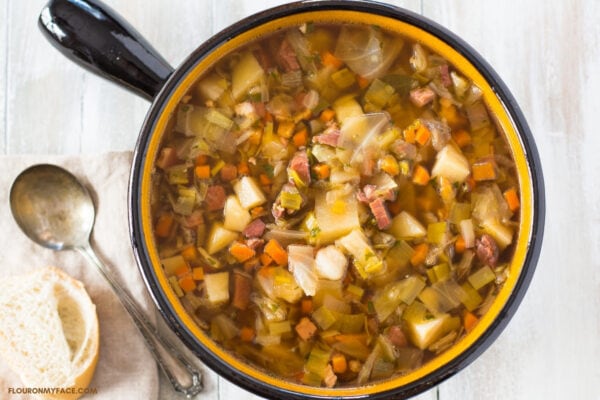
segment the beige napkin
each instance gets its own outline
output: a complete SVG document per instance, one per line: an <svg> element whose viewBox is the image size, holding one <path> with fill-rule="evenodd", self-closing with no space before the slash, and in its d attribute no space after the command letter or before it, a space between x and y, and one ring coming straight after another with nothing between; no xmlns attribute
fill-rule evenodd
<svg viewBox="0 0 600 400"><path fill-rule="evenodd" d="M92 243L102 260L106 262L133 297L151 319L155 321L154 310L133 257L128 233L127 210L127 187L131 161L131 152L90 156L0 156L0 273L4 276L16 274L47 265L55 265L83 282L97 308L100 325L100 355L96 371L90 386L98 392L93 395L86 395L84 399L102 400L137 399L157 399L159 390L159 379L156 365L146 348L141 336L109 286L95 269L76 251L52 252L33 243L21 232L12 217L9 205L9 189L15 177L26 167L40 163L50 163L63 166L76 175L92 193L97 210L96 223L92 236ZM0 360L0 399L25 399L29 397L8 394L8 387L18 388L23 387L18 377Z"/></svg>

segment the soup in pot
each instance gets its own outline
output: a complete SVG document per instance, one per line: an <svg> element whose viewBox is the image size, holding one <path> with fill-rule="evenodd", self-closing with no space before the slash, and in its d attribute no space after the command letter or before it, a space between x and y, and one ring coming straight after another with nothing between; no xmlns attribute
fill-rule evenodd
<svg viewBox="0 0 600 400"><path fill-rule="evenodd" d="M360 385L410 372L444 352L471 331L486 312L507 277L519 221L520 191L510 150L482 98L481 91L446 60L419 43L374 26L307 24L265 36L227 55L203 75L182 100L163 139L153 175L152 209L155 239L164 270L173 290L198 325L216 342L239 357L278 376L303 384L328 387Z"/></svg>

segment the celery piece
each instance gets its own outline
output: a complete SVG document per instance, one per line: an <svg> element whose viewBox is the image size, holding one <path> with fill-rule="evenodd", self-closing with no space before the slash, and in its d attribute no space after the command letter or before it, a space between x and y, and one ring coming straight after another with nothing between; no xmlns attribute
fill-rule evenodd
<svg viewBox="0 0 600 400"><path fill-rule="evenodd" d="M386 105L395 92L394 88L390 85L383 81L379 79L375 79L371 84L365 93L364 98L365 102L369 103L381 109L386 106Z"/></svg>
<svg viewBox="0 0 600 400"><path fill-rule="evenodd" d="M345 314L333 311L330 312L336 317L336 322L332 326L333 328L338 330L343 333L359 333L363 331L366 323L366 319L365 314Z"/></svg>
<svg viewBox="0 0 600 400"><path fill-rule="evenodd" d="M416 218L406 211L402 211L392 219L392 222L388 232L400 240L405 240L423 237L427 234L427 231L423 225Z"/></svg>
<svg viewBox="0 0 600 400"><path fill-rule="evenodd" d="M275 322L271 322L267 323L268 328L271 335L280 335L291 332L291 325L289 320L284 320L286 321Z"/></svg>
<svg viewBox="0 0 600 400"><path fill-rule="evenodd" d="M449 278L450 276L450 268L448 264L446 263L443 263L436 265L430 269L434 272L437 281L443 281Z"/></svg>
<svg viewBox="0 0 600 400"><path fill-rule="evenodd" d="M235 122L220 111L214 108L209 108L205 113L204 117L207 121L216 125L224 129L228 130L232 128Z"/></svg>
<svg viewBox="0 0 600 400"><path fill-rule="evenodd" d="M327 307L329 310L337 312L343 314L351 314L351 304L344 299L340 299L330 294L326 294L323 299L323 306Z"/></svg>
<svg viewBox="0 0 600 400"><path fill-rule="evenodd" d="M466 296L461 287L452 280L446 280L448 281L436 282L432 286L424 288L418 297L420 301L435 315L447 312L457 307Z"/></svg>
<svg viewBox="0 0 600 400"><path fill-rule="evenodd" d="M259 295L253 294L251 297L252 302L256 304L264 317L266 321L272 322L275 321L282 321L286 320L288 312L283 302L277 301L265 296L265 297ZM258 320L262 321L261 319Z"/></svg>
<svg viewBox="0 0 600 400"><path fill-rule="evenodd" d="M217 259L213 257L202 247L197 247L197 249L200 255L204 262L208 264L211 268L217 269L221 267L222 266L221 262Z"/></svg>
<svg viewBox="0 0 600 400"><path fill-rule="evenodd" d="M407 267L414 252L413 248L404 240L399 240L387 253L385 259L388 269L392 270L403 269Z"/></svg>
<svg viewBox="0 0 600 400"><path fill-rule="evenodd" d="M283 208L294 210L299 210L301 207L303 201L302 197L300 193L295 193L284 191L280 192L280 203Z"/></svg>
<svg viewBox="0 0 600 400"><path fill-rule="evenodd" d="M370 377L372 380L383 379L391 377L395 371L395 363L387 360L377 359L374 363L371 373Z"/></svg>
<svg viewBox="0 0 600 400"><path fill-rule="evenodd" d="M388 338L381 333L377 338L377 344L381 347L383 360L390 362L393 362L397 357L396 351L394 346Z"/></svg>
<svg viewBox="0 0 600 400"><path fill-rule="evenodd" d="M335 314L330 310L324 306L322 306L315 310L312 315L312 319L318 324L321 329L325 330L330 328L333 324L337 322Z"/></svg>
<svg viewBox="0 0 600 400"><path fill-rule="evenodd" d="M354 257L354 264L358 273L363 279L367 279L383 269L383 263L381 259L375 252L368 242L368 240L361 229L354 229L345 236L336 241L336 245L342 248Z"/></svg>
<svg viewBox="0 0 600 400"><path fill-rule="evenodd" d="M225 162L222 160L220 160L215 163L215 165L211 168L210 172L210 174L212 177L216 176L225 165Z"/></svg>
<svg viewBox="0 0 600 400"><path fill-rule="evenodd" d="M290 272L282 267L276 267L273 280L273 295L277 298L282 299L292 304L298 302L304 294L303 290L298 284Z"/></svg>
<svg viewBox="0 0 600 400"><path fill-rule="evenodd" d="M323 379L322 377L317 374L310 372L302 374L302 383L309 386L320 386Z"/></svg>
<svg viewBox="0 0 600 400"><path fill-rule="evenodd" d="M325 371L330 359L331 355L331 349L324 349L319 346L315 346L311 351L307 360L305 364L305 369L309 372L314 374L322 378L325 376Z"/></svg>
<svg viewBox="0 0 600 400"><path fill-rule="evenodd" d="M189 166L186 164L178 164L167 169L167 180L170 185L187 185L189 182L189 173L188 175Z"/></svg>
<svg viewBox="0 0 600 400"><path fill-rule="evenodd" d="M449 220L451 223L458 226L461 221L467 219L471 219L471 204L467 203L455 202L452 206L450 211Z"/></svg>
<svg viewBox="0 0 600 400"><path fill-rule="evenodd" d="M355 74L351 72L348 68L343 68L331 74L331 79L334 83L339 89L345 89L353 85L356 81Z"/></svg>
<svg viewBox="0 0 600 400"><path fill-rule="evenodd" d="M355 285L351 284L349 284L346 289L346 293L351 297L358 300L362 299L362 298L364 294L364 289Z"/></svg>
<svg viewBox="0 0 600 400"><path fill-rule="evenodd" d="M418 87L418 81L410 76L398 74L390 74L382 77L381 80L385 83L390 85L402 96L407 96L411 89Z"/></svg>
<svg viewBox="0 0 600 400"><path fill-rule="evenodd" d="M443 245L447 236L447 223L444 221L439 222L428 224L427 229L427 242L434 244Z"/></svg>
<svg viewBox="0 0 600 400"><path fill-rule="evenodd" d="M218 272L220 273L207 274L204 276L204 280L206 287L206 291L208 299L211 303L215 304L229 301L229 272Z"/></svg>
<svg viewBox="0 0 600 400"><path fill-rule="evenodd" d="M321 279L317 281L317 289L315 295L313 296L313 300L315 307L319 307L324 304L325 297L330 296L341 300L343 298L342 289L342 281L338 280L334 281L325 279Z"/></svg>
<svg viewBox="0 0 600 400"><path fill-rule="evenodd" d="M492 269L487 265L482 267L478 270L470 275L467 279L474 289L478 290L491 282L495 280L496 276Z"/></svg>
<svg viewBox="0 0 600 400"><path fill-rule="evenodd" d="M347 340L336 342L333 346L334 349L351 357L357 359L361 361L365 361L369 355L370 349L358 339L347 339Z"/></svg>
<svg viewBox="0 0 600 400"><path fill-rule="evenodd" d="M424 288L426 284L424 280L417 276L411 276L400 281L391 283L376 293L373 302L374 307L378 317L381 322L384 322L400 304L401 302L410 305Z"/></svg>
<svg viewBox="0 0 600 400"><path fill-rule="evenodd" d="M172 205L174 212L181 215L188 216L193 212L196 203L195 190L192 196L181 196L177 197L176 201Z"/></svg>
<svg viewBox="0 0 600 400"><path fill-rule="evenodd" d="M176 276L170 276L168 280L172 289L178 297L182 297L185 295L184 294L178 282L178 280Z"/></svg>
<svg viewBox="0 0 600 400"><path fill-rule="evenodd" d="M240 55L238 63L233 67L232 74L232 82L231 91L234 99L239 100L245 95L251 87L257 84L264 75L264 71L255 57L249 50Z"/></svg>
<svg viewBox="0 0 600 400"><path fill-rule="evenodd" d="M357 380L358 384L361 385L367 382L370 378L375 362L380 358L381 354L381 348L377 343L365 361L358 375Z"/></svg>
<svg viewBox="0 0 600 400"><path fill-rule="evenodd" d="M483 299L477 290L476 291L469 282L465 282L461 286L466 295L462 302L466 309L470 311L474 311L482 303Z"/></svg>
<svg viewBox="0 0 600 400"><path fill-rule="evenodd" d="M281 342L281 335L259 334L258 333L255 339L256 343L264 347L266 346L279 345Z"/></svg>
<svg viewBox="0 0 600 400"><path fill-rule="evenodd" d="M235 322L225 315L223 314L219 314L213 318L211 322L211 332L213 329L213 323L216 329L218 329L219 333L223 340L231 340L239 334L239 330L236 325Z"/></svg>

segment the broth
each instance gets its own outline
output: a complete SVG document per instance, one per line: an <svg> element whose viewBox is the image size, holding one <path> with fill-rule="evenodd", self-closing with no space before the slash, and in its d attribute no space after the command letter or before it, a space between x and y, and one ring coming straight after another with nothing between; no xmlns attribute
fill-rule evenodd
<svg viewBox="0 0 600 400"><path fill-rule="evenodd" d="M307 24L264 37L230 54L205 73L182 100L161 145L153 178L152 208L155 238L164 270L173 289L195 321L214 340L228 350L278 376L307 385L332 387L363 384L410 372L451 347L475 327L493 301L508 274L518 224L520 191L511 152L482 99L481 91L448 62L419 43L373 26Z"/></svg>

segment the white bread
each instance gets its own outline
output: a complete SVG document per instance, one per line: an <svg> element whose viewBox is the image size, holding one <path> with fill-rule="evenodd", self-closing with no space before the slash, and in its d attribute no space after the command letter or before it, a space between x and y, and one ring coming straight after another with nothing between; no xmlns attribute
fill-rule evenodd
<svg viewBox="0 0 600 400"><path fill-rule="evenodd" d="M87 388L93 376L98 358L99 342L99 330L96 309L82 283L74 279L56 267L48 267L36 270L28 274L6 278L0 285L0 354L4 360L20 377L25 387L62 388L75 388L72 394L65 393L43 396L48 399L78 399L82 394L80 388Z"/></svg>

